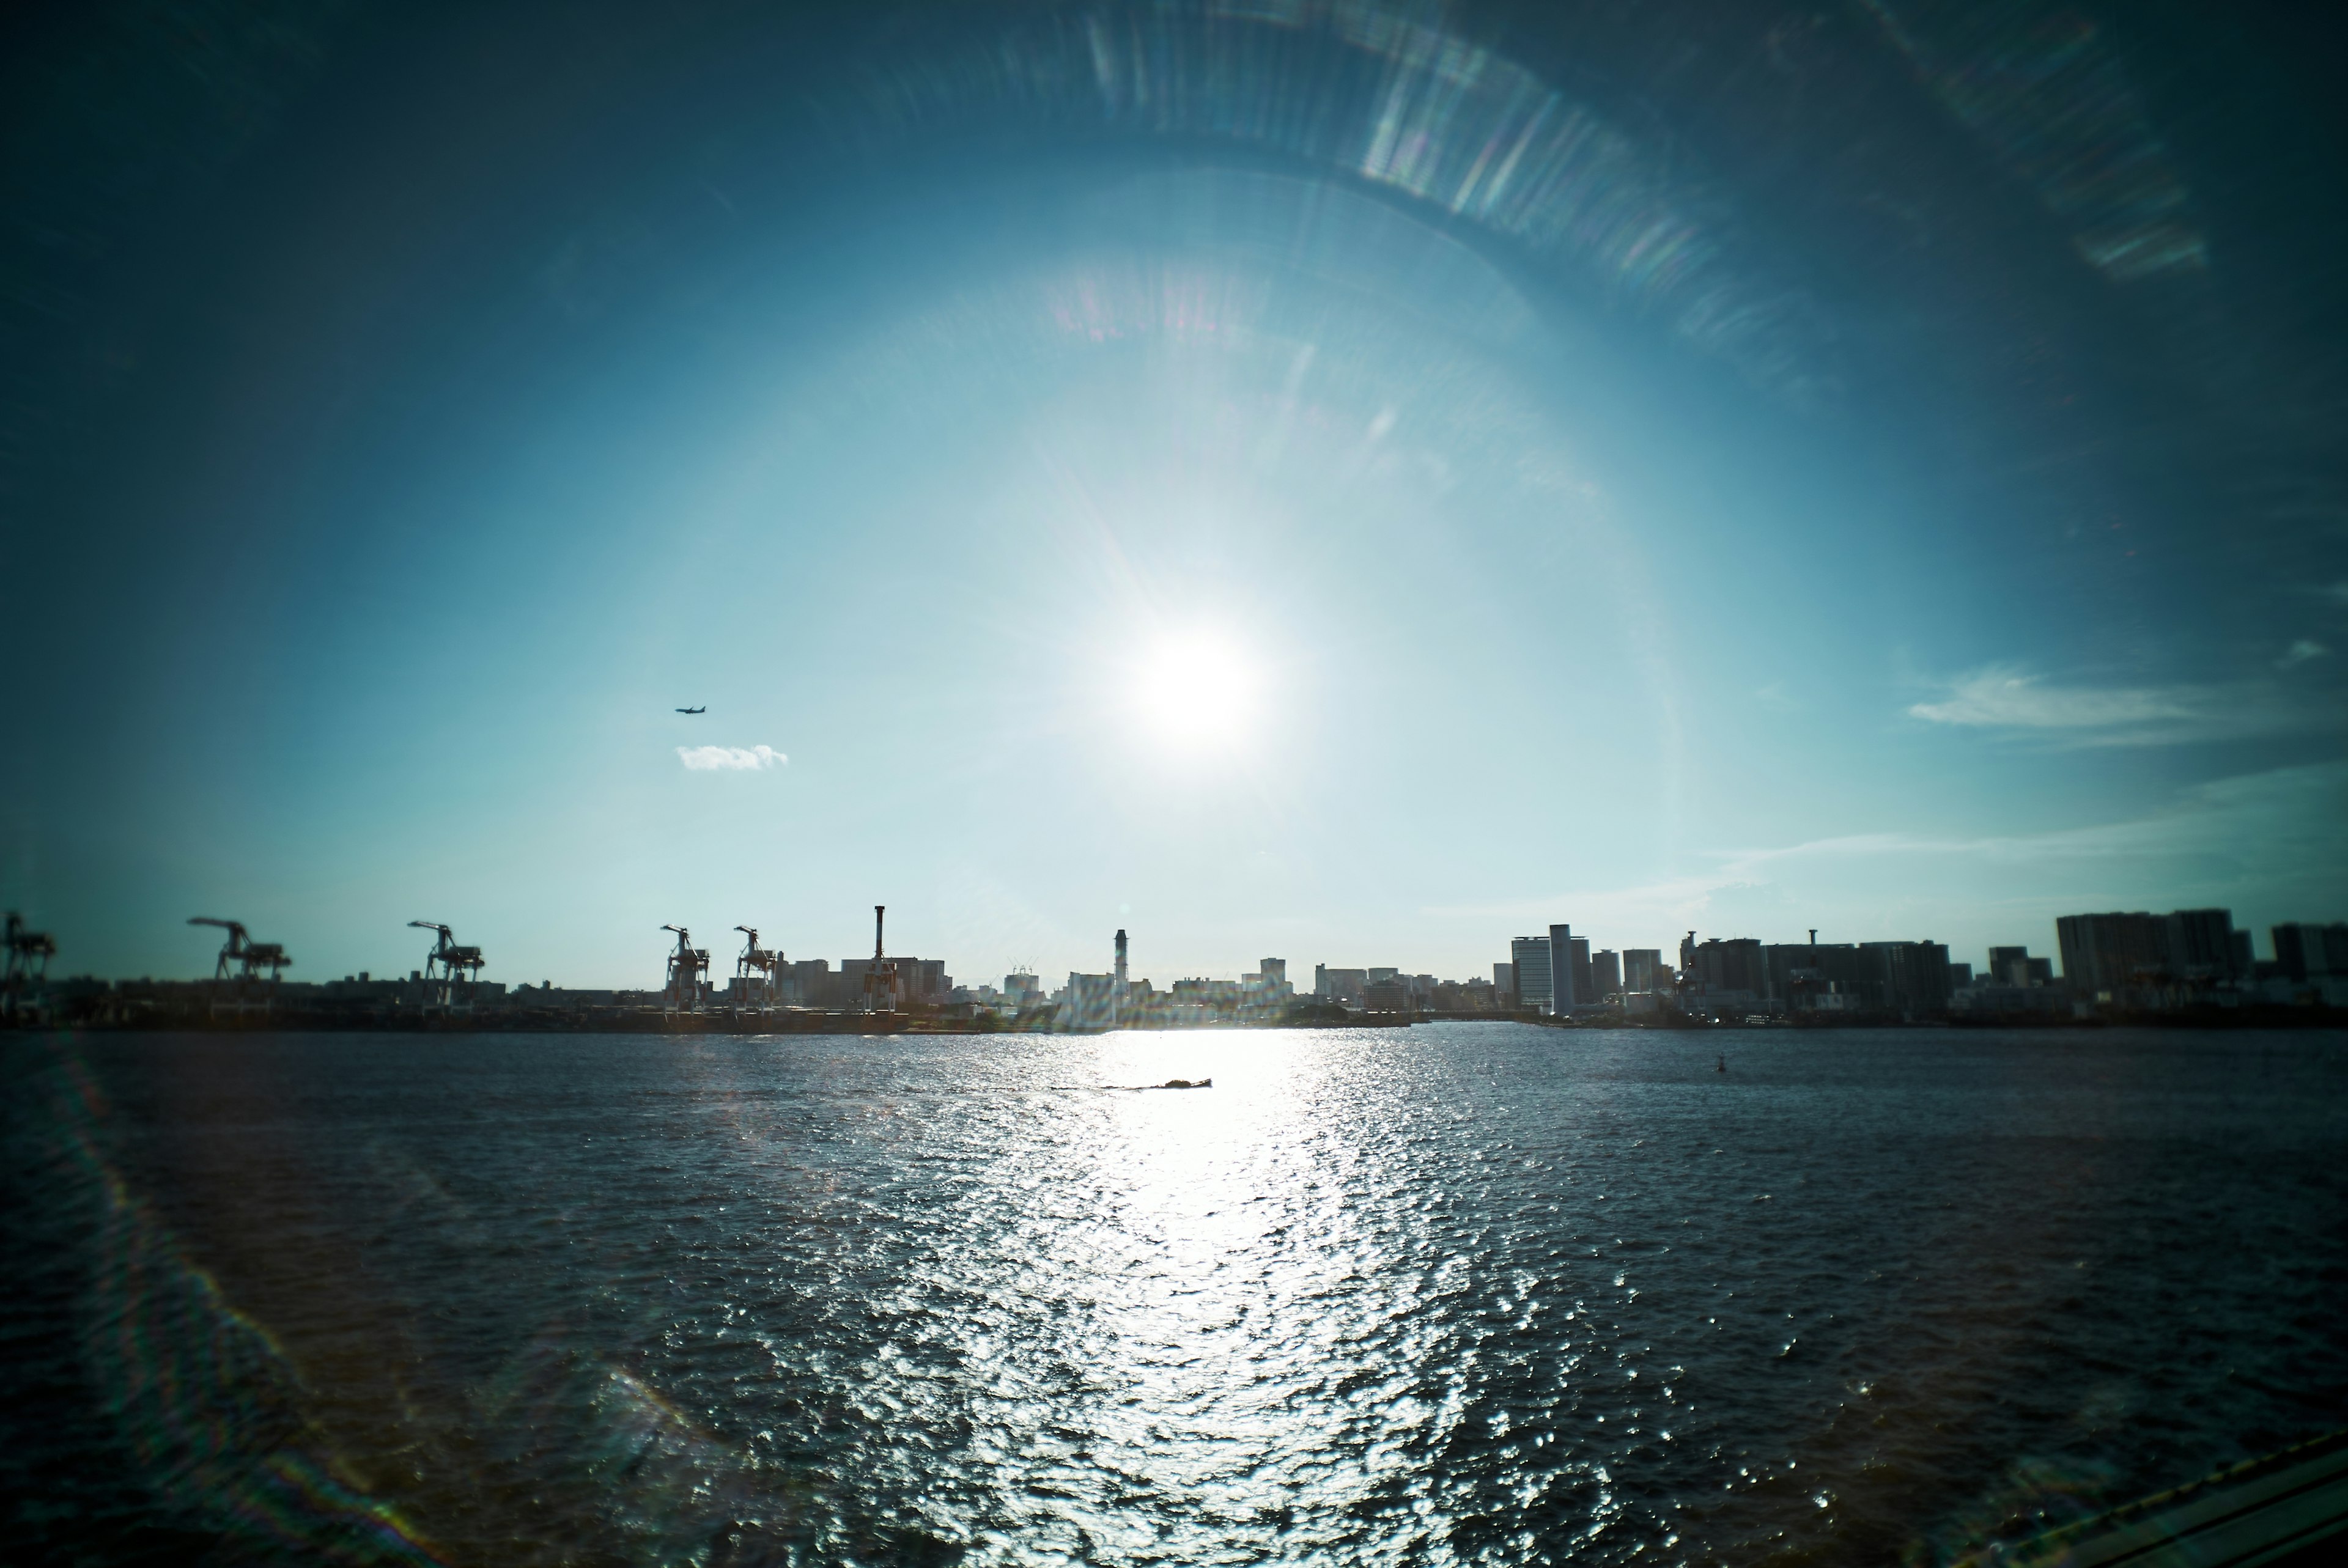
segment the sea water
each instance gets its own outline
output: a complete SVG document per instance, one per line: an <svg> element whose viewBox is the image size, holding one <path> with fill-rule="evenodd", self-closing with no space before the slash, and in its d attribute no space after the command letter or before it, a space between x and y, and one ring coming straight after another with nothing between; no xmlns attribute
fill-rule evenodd
<svg viewBox="0 0 2348 1568"><path fill-rule="evenodd" d="M6 1039L5 1399L0 1450L18 1561L413 1563L1930 1562L2029 1521L2068 1518L2348 1423L2348 1050L2340 1033L1560 1030L1449 1023L1403 1030L893 1037L126 1035Z"/></svg>

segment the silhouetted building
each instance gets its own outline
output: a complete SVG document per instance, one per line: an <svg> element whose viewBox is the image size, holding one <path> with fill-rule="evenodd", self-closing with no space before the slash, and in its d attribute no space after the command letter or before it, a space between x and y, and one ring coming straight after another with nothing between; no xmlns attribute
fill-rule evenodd
<svg viewBox="0 0 2348 1568"><path fill-rule="evenodd" d="M1504 999L1503 1006L1513 1007L1517 1005L1518 986L1515 965L1511 962L1498 962L1492 965L1492 984L1496 992Z"/></svg>
<svg viewBox="0 0 2348 1568"><path fill-rule="evenodd" d="M1909 942L1879 942L1862 944L1877 966L1886 1009L1910 1019L1935 1016L1947 1011L1952 994L1946 946L1926 940Z"/></svg>
<svg viewBox="0 0 2348 1568"><path fill-rule="evenodd" d="M1578 983L1581 979L1574 961L1575 942L1569 924L1554 923L1548 927L1547 949L1550 964L1548 1011L1560 1015L1570 1014L1575 1005L1585 999L1584 989ZM1587 945L1585 940L1581 946L1586 958Z"/></svg>
<svg viewBox="0 0 2348 1568"><path fill-rule="evenodd" d="M1643 993L1663 989L1663 968L1660 949L1625 949L1622 955L1622 982L1624 990L1632 993Z"/></svg>
<svg viewBox="0 0 2348 1568"><path fill-rule="evenodd" d="M2166 963L2170 976L2195 985L2235 979L2235 948L2230 912L2220 907L2175 911L2165 917Z"/></svg>
<svg viewBox="0 0 2348 1568"><path fill-rule="evenodd" d="M1684 979L1692 979L1703 995L1759 999L1769 994L1761 942L1755 938L1713 939L1687 946Z"/></svg>
<svg viewBox="0 0 2348 1568"><path fill-rule="evenodd" d="M2348 922L2324 925L2292 923L2277 925L2271 928L2277 967L2283 977L2294 982L2335 976L2348 976Z"/></svg>
<svg viewBox="0 0 2348 1568"><path fill-rule="evenodd" d="M2056 927L2064 976L2075 990L2090 999L2116 999L2130 988L2157 983L2168 971L2168 922L2146 912L2113 913L2058 917Z"/></svg>
<svg viewBox="0 0 2348 1568"><path fill-rule="evenodd" d="M1511 941L1511 966L1516 983L1519 1008L1545 1013L1552 1010L1553 997L1550 939L1546 937L1520 937Z"/></svg>
<svg viewBox="0 0 2348 1568"><path fill-rule="evenodd" d="M2054 979L2052 958L2031 957L2025 946L1990 947L1985 966L1979 977L1979 983L2018 988L2050 985Z"/></svg>
<svg viewBox="0 0 2348 1568"><path fill-rule="evenodd" d="M1619 956L1614 950L1600 950L1591 958L1592 999L1602 999L1618 995L1623 989Z"/></svg>
<svg viewBox="0 0 2348 1568"><path fill-rule="evenodd" d="M895 967L898 979L897 995L901 1004L941 1002L953 989L953 982L945 971L943 960L891 957L883 962ZM850 1009L862 1004L866 975L874 968L874 958L867 955L842 960L837 982L841 988L838 993L856 999L835 1005ZM806 966L793 965L794 977Z"/></svg>

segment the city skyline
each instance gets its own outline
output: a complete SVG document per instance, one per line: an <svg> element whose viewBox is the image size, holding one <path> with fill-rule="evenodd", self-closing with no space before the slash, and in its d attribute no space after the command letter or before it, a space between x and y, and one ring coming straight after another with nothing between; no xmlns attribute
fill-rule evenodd
<svg viewBox="0 0 2348 1568"><path fill-rule="evenodd" d="M103 972L171 970L188 913L232 909L325 973L373 967L386 922L447 917L526 973L589 977L636 966L641 922L733 911L793 945L837 946L827 912L888 898L921 949L1073 968L1100 926L1147 925L1168 970L1234 973L1262 951L1408 952L1457 974L1556 908L1610 930L1908 933L1980 951L2078 909L2225 905L2254 927L2318 917L2348 873L2348 568L2328 446L2333 207L2211 128L2112 120L2163 216L2034 186L2046 167L1916 86L1941 25L1866 26L1852 46L1914 109L1858 159L1755 163L1735 113L1800 140L1750 79L1715 82L1669 138L1544 60L1414 13L1387 30L1179 6L1118 12L1128 67L1008 18L999 52L922 27L903 50L806 16L765 20L759 77L670 78L592 28L612 90L585 99L479 63L534 48L520 14L449 40L420 17L394 72L325 17L290 26L303 45L203 77L223 100L60 122L23 233L81 235L80 250L25 241L12 421L1 607L25 657L0 783L0 896ZM484 161L482 128L528 122L546 136ZM1035 62L1032 93L991 75L999 58Z"/></svg>

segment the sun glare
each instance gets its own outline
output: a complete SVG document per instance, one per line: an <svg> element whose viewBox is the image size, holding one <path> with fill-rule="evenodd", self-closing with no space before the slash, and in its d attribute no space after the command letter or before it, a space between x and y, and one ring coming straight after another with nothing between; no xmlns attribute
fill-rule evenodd
<svg viewBox="0 0 2348 1568"><path fill-rule="evenodd" d="M1241 646L1218 632L1192 631L1167 636L1145 651L1137 663L1130 691L1134 717L1148 737L1170 752L1193 754L1231 751L1243 740L1261 709L1262 674Z"/></svg>

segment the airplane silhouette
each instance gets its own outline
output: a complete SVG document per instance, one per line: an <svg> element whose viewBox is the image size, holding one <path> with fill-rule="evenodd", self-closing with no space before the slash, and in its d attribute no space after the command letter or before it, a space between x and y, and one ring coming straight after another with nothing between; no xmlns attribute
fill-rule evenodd
<svg viewBox="0 0 2348 1568"><path fill-rule="evenodd" d="M705 705L698 707L683 707L675 709L676 712L686 714L698 714L705 712Z"/></svg>

